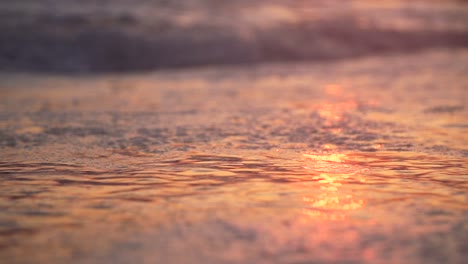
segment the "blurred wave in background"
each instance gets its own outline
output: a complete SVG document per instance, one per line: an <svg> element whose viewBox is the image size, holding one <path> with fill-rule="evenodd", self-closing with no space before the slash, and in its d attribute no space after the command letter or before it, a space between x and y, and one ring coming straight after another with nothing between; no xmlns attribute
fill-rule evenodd
<svg viewBox="0 0 468 264"><path fill-rule="evenodd" d="M406 1L284 0L232 0L228 1L210 0L84 0L0 1L0 71L71 72L89 73L151 70L156 69L208 65L310 60L338 59L356 56L416 51L429 48L455 48L468 46L468 3L463 1Z"/></svg>

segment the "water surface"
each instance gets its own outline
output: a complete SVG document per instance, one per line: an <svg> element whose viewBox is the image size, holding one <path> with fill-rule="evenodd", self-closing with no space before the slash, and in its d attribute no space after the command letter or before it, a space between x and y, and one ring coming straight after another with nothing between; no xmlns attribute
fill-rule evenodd
<svg viewBox="0 0 468 264"><path fill-rule="evenodd" d="M260 67L215 68L133 75L107 75L95 77L69 77L3 74L0 92L0 258L7 263L461 263L467 258L468 219L467 190L468 171L467 52L459 51L434 51L412 55L370 58L322 64L265 65Z"/></svg>

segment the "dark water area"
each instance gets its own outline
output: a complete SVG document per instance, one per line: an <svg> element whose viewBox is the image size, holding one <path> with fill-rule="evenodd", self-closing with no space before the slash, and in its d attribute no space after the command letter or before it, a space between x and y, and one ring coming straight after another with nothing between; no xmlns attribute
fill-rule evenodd
<svg viewBox="0 0 468 264"><path fill-rule="evenodd" d="M442 49L409 55L383 56L319 63L285 64L164 71L141 74L120 74L76 76L1 73L0 111L0 262L7 263L464 263L468 257L468 76L468 52L462 49L449 51Z"/></svg>
<svg viewBox="0 0 468 264"><path fill-rule="evenodd" d="M172 1L119 0L107 1L28 1L3 1L0 6L0 70L12 72L100 73L107 72L136 72L146 70L214 65L263 63L267 62L335 60L360 56L406 53L436 48L459 48L468 46L468 7L464 1L381 1L288 1L268 0L250 1L240 0L223 2L210 0Z"/></svg>

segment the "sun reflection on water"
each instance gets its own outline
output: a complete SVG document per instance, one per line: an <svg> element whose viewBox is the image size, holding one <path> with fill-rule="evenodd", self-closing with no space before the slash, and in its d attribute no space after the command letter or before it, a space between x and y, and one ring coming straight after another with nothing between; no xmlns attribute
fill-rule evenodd
<svg viewBox="0 0 468 264"><path fill-rule="evenodd" d="M326 144L322 146L325 152L305 153L302 156L305 163L304 167L314 175L313 178L319 185L320 194L311 195L304 195L301 200L307 205L302 211L303 215L314 218L335 221L342 221L346 219L350 211L358 210L364 206L365 200L357 198L343 190L343 184L350 178L356 179L358 174L366 170L360 166L356 166L348 154L336 152L336 146L330 144ZM317 110L320 117L325 121L327 125L335 125L343 120L346 113L357 109L358 103L353 97L346 93L346 89L342 86L338 84L329 84L324 87L324 91L328 96L331 101L319 105ZM333 133L341 133L342 129L339 127L331 131ZM382 147L382 144L376 144L373 148L378 149ZM362 178L359 182L366 182Z"/></svg>
<svg viewBox="0 0 468 264"><path fill-rule="evenodd" d="M362 208L366 202L362 199L354 198L352 194L345 193L340 189L347 178L356 178L356 174L367 170L348 163L350 159L347 154L339 153L303 153L303 159L306 164L305 168L320 175L312 177L319 182L321 193L317 195L305 195L301 198L306 205L302 210L302 214L312 218L333 221L345 221L349 212ZM365 182L365 180L360 180L360 182Z"/></svg>
<svg viewBox="0 0 468 264"><path fill-rule="evenodd" d="M353 100L348 100L350 101L345 101L338 103L330 104L332 103L326 103L321 105L318 110L319 115L325 120L330 122L339 121L343 119L343 113L347 111L353 110L357 108L357 102Z"/></svg>
<svg viewBox="0 0 468 264"><path fill-rule="evenodd" d="M344 113L356 109L358 105L357 101L350 95L345 93L345 90L343 86L336 84L329 84L324 87L324 91L328 98L328 99L339 100L336 102L327 102L319 105L317 111L320 117L325 120L326 124L329 125L342 121L344 116Z"/></svg>

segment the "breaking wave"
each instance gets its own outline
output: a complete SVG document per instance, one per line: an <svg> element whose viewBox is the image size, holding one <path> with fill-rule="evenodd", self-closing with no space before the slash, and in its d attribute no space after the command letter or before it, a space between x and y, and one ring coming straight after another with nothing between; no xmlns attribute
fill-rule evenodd
<svg viewBox="0 0 468 264"><path fill-rule="evenodd" d="M391 5L377 5L362 1L258 1L254 2L241 0L225 2L210 0L172 1L132 1L124 0L102 1L68 1L47 0L40 3L33 1L0 4L0 70L9 71L76 72L107 72L134 71L207 65L230 64L245 64L267 62L338 59L366 55L414 51L427 48L456 47L468 47L468 15L467 7L459 3L433 4L412 4L395 2Z"/></svg>

